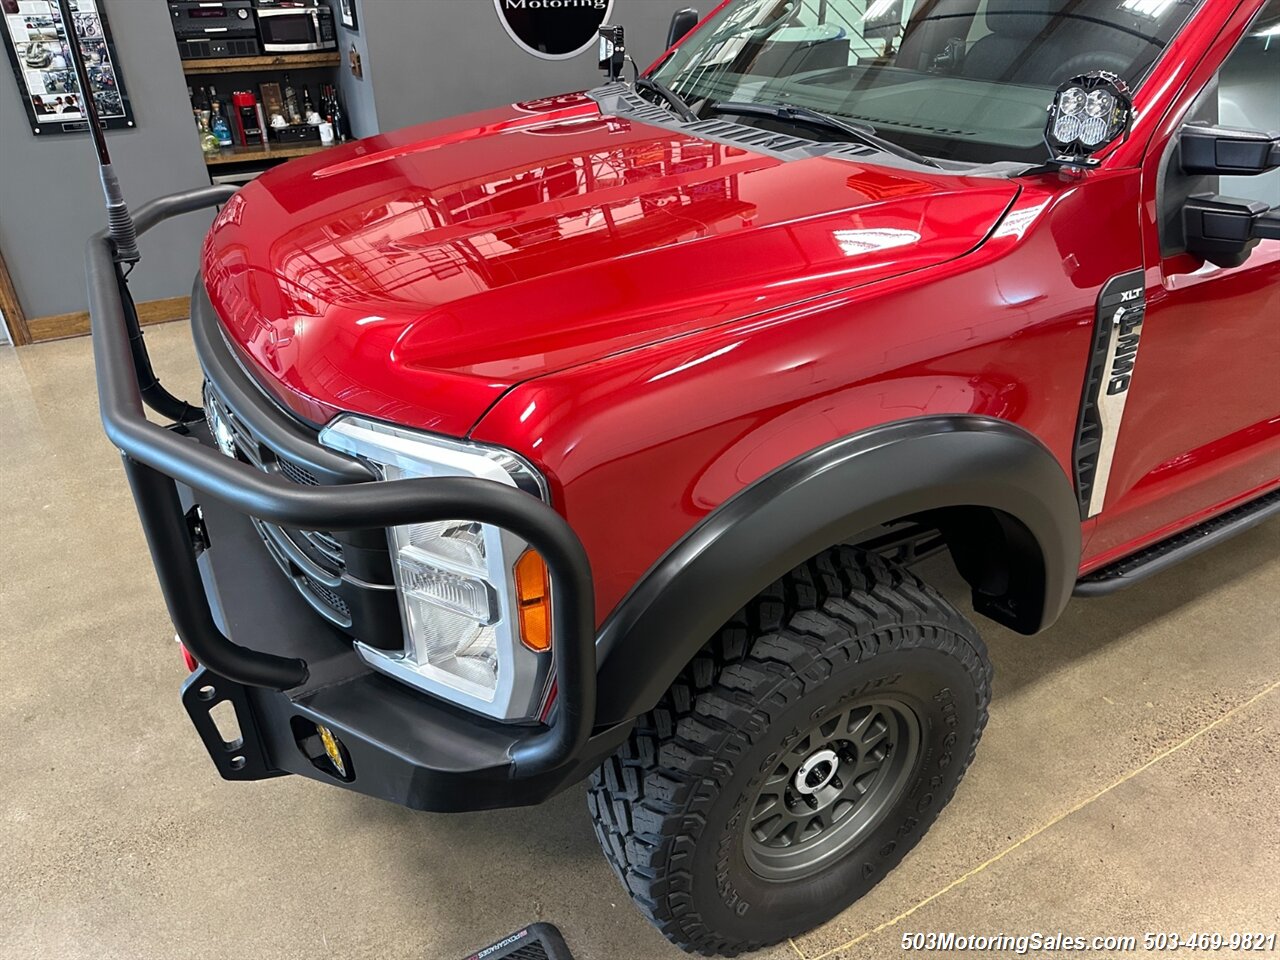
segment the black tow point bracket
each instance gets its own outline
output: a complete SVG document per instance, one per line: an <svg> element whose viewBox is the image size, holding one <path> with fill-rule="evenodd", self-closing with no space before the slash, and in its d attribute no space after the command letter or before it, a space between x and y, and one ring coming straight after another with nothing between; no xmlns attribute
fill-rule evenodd
<svg viewBox="0 0 1280 960"><path fill-rule="evenodd" d="M238 781L262 780L285 775L288 771L282 771L271 764L258 731L247 687L217 675L202 667L191 674L182 687L181 700L219 773L225 780ZM226 739L214 716L214 709L226 702L233 709L238 730L233 739Z"/></svg>

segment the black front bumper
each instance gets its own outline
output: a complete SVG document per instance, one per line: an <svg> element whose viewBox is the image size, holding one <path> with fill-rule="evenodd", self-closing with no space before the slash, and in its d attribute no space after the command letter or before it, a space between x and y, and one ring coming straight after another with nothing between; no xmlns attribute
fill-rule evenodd
<svg viewBox="0 0 1280 960"><path fill-rule="evenodd" d="M423 810L464 810L535 803L581 777L625 736L627 724L593 733L596 682L593 593L585 550L561 516L534 497L490 481L462 478L356 482L341 486L303 486L220 454L199 425L162 427L146 419L143 401L155 406L138 372L149 369L132 305L109 239L98 234L87 250L90 316L102 419L109 438L120 449L169 612L183 645L202 665L185 686L183 698L222 775L230 779L258 779L286 772L300 773ZM518 726L479 718L372 672L353 651L350 637L320 617L275 567L250 518L283 527L335 531L360 531L447 519L473 520L505 527L532 545L544 558L551 578L556 708L548 725ZM139 234L169 217L225 202L234 190L214 186L151 201L135 216ZM317 722L333 730L349 754L349 778L341 778L316 745ZM241 731L238 744L223 741L208 711L225 700L234 706Z"/></svg>
<svg viewBox="0 0 1280 960"><path fill-rule="evenodd" d="M197 560L215 618L233 642L242 638L274 656L304 658L310 671L306 682L284 692L241 685L201 668L184 684L183 700L222 777L233 780L260 779L284 772L308 776L417 809L455 811L535 804L583 777L625 737L629 725L617 726L592 738L567 761L536 775L512 777L512 750L534 730L491 721L463 711L371 670L352 648L350 636L320 618L278 570L248 518L206 497L200 504L207 547ZM331 729L345 748L349 780L340 777L326 758L315 734L317 722ZM236 710L241 743L228 745L209 716L213 707L228 699ZM195 493L179 487L183 507L195 502Z"/></svg>

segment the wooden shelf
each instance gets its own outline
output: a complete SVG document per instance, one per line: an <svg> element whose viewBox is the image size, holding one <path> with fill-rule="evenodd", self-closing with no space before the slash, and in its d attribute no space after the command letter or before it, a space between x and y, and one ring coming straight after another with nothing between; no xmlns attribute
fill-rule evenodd
<svg viewBox="0 0 1280 960"><path fill-rule="evenodd" d="M325 146L315 142L305 142L292 144L274 144L223 148L217 155L205 155L205 164L211 166L265 160L282 159L298 157L329 149L337 144Z"/></svg>
<svg viewBox="0 0 1280 960"><path fill-rule="evenodd" d="M261 56L187 60L182 61L183 72L188 75L216 74L260 71L278 69L299 69L337 67L341 61L340 53L334 52L323 52L267 55Z"/></svg>

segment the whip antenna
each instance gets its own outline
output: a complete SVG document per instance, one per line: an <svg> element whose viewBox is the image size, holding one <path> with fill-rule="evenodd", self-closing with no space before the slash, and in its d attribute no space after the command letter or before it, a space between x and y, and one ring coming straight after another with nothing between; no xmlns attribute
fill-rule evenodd
<svg viewBox="0 0 1280 960"><path fill-rule="evenodd" d="M136 373L142 397L147 406L180 425L203 420L203 410L174 396L162 386L150 362L135 305L127 283L129 269L121 270L121 264L134 265L142 258L137 243L137 230L112 166L104 132L100 123L71 8L71 0L58 0L58 6L83 102L83 109L98 158L100 179L108 214L108 234L113 244L117 280Z"/></svg>
<svg viewBox="0 0 1280 960"><path fill-rule="evenodd" d="M117 262L136 263L141 256L137 243L136 228L112 166L104 132L99 122L97 107L90 84L69 0L57 0L83 104L83 108L98 157L100 178L108 215L109 235L114 244Z"/></svg>

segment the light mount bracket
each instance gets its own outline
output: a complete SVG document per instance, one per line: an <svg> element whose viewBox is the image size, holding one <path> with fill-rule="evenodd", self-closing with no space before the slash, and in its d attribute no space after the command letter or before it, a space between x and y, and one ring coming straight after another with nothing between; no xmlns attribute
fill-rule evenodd
<svg viewBox="0 0 1280 960"><path fill-rule="evenodd" d="M1044 139L1051 152L1049 166L1083 168L1095 167L1101 159L1097 154L1111 144L1128 136L1133 116L1132 100L1128 87L1118 75L1107 71L1095 71L1069 79L1059 86L1049 107Z"/></svg>
<svg viewBox="0 0 1280 960"><path fill-rule="evenodd" d="M598 27L599 47L599 67L605 74L609 82L616 82L621 76L626 58L626 51L623 26L606 24Z"/></svg>

